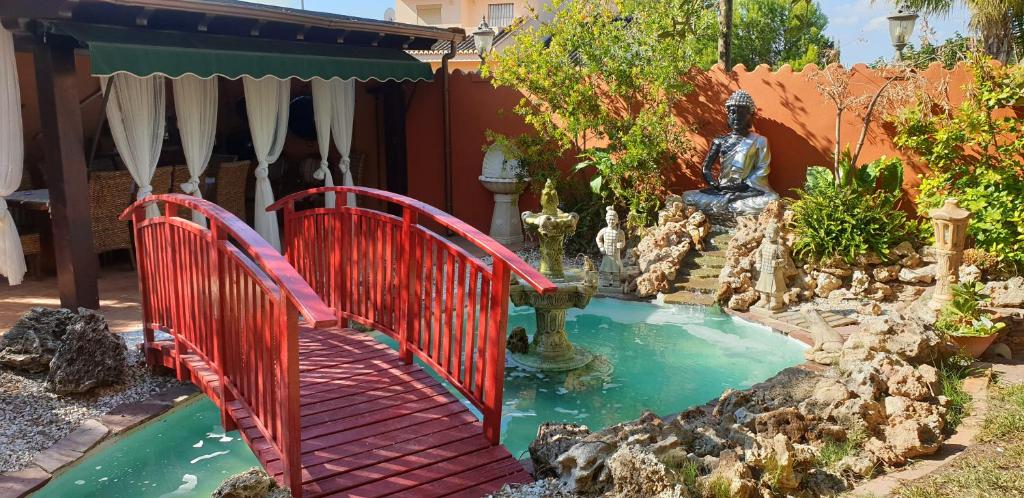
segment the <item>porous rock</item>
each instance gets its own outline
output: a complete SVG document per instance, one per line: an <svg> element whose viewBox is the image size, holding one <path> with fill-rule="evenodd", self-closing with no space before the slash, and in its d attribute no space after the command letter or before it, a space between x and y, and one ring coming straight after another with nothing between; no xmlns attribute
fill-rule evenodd
<svg viewBox="0 0 1024 498"><path fill-rule="evenodd" d="M615 493L619 496L670 496L676 487L674 475L653 453L640 447L632 445L626 445L619 448L607 461L607 466L613 482Z"/></svg>
<svg viewBox="0 0 1024 498"><path fill-rule="evenodd" d="M53 309L35 306L22 316L0 339L0 365L13 369L31 373L37 373L46 371L70 325L77 319L77 315L68 309Z"/></svg>
<svg viewBox="0 0 1024 498"><path fill-rule="evenodd" d="M211 494L212 498L291 498L291 492L286 488L281 488L274 479L261 469L253 468L228 478Z"/></svg>
<svg viewBox="0 0 1024 498"><path fill-rule="evenodd" d="M877 282L886 283L891 282L898 279L901 268L899 265L886 265L875 267L872 271L872 275Z"/></svg>
<svg viewBox="0 0 1024 498"><path fill-rule="evenodd" d="M534 466L534 476L539 479L558 476L555 462L560 456L592 432L586 426L577 424L552 423L548 422L541 425L538 429L537 436L529 446L529 453Z"/></svg>
<svg viewBox="0 0 1024 498"><path fill-rule="evenodd" d="M899 272L899 279L901 282L913 284L929 284L934 282L936 265L929 265L924 267L913 269L905 267Z"/></svg>
<svg viewBox="0 0 1024 498"><path fill-rule="evenodd" d="M512 353L525 354L529 352L529 339L526 331L524 327L514 327L508 336L507 347L508 351Z"/></svg>
<svg viewBox="0 0 1024 498"><path fill-rule="evenodd" d="M94 388L117 384L122 381L127 370L127 348L122 337L112 333L102 315L84 308L79 308L79 319L70 326L51 362L45 385L46 389L57 394L77 394L86 392Z"/></svg>
<svg viewBox="0 0 1024 498"><path fill-rule="evenodd" d="M826 298L830 297L832 292L842 287L842 280L838 277L830 273L821 272L817 275L816 280L815 294L819 297Z"/></svg>
<svg viewBox="0 0 1024 498"><path fill-rule="evenodd" d="M728 308L737 311L746 311L750 309L750 307L758 301L760 297L756 291L752 290L741 293L732 295L728 302Z"/></svg>

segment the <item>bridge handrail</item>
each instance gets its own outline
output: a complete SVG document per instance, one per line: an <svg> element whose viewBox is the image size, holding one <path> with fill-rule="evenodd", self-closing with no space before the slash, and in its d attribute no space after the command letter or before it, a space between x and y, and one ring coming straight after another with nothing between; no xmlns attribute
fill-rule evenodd
<svg viewBox="0 0 1024 498"><path fill-rule="evenodd" d="M249 226L229 211L211 202L188 195L172 193L168 194L153 195L137 201L125 209L119 217L123 222L132 220L134 212L154 202L161 202L184 207L201 214L209 220L213 220L248 254L254 259L259 266L283 292L310 326L315 328L330 327L337 323L335 316L307 283L286 260L286 259Z"/></svg>
<svg viewBox="0 0 1024 498"><path fill-rule="evenodd" d="M347 186L335 186L314 188L294 193L281 198L267 208L267 212L273 212L304 198L323 193L350 193L382 200L396 205L415 210L467 240L493 258L498 259L506 263L511 271L519 276L528 284L541 294L547 294L557 290L557 286L512 251L489 236L461 220L435 207L421 201L387 191L367 187Z"/></svg>

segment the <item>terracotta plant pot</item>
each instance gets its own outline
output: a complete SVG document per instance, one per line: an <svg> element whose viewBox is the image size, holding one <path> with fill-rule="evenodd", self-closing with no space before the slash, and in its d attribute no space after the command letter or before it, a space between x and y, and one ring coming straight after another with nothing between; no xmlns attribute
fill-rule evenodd
<svg viewBox="0 0 1024 498"><path fill-rule="evenodd" d="M995 340L998 334L992 334L988 336L950 336L950 340L957 345L959 350L965 350L975 359L980 358L985 351L989 348Z"/></svg>

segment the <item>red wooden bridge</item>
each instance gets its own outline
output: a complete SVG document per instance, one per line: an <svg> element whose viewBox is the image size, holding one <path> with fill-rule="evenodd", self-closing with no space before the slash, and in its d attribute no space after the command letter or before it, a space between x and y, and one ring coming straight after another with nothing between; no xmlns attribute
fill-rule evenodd
<svg viewBox="0 0 1024 498"><path fill-rule="evenodd" d="M178 377L198 385L220 408L225 429L237 428L265 468L297 496L479 496L499 489L503 483L529 481L529 475L499 442L510 274L514 273L541 292L554 291L554 285L510 251L463 222L421 202L379 190L355 187L322 187L281 198L270 210L284 210L284 257L240 220L210 202L179 194L151 196L127 208L121 219L133 219L144 318L147 361L174 369ZM492 260L487 265L429 228L449 229L483 250ZM402 211L401 217L376 209L344 205L347 192ZM339 325L351 321L385 333L398 343L396 351L365 333ZM323 194L337 196L337 206L296 210L297 201L306 206ZM482 415L482 422L437 379L458 390ZM208 219L208 229L189 220L185 210L198 211ZM156 202L161 208L161 216L145 219L145 205ZM171 334L173 341L154 341L157 329ZM415 357L435 375L412 362Z"/></svg>

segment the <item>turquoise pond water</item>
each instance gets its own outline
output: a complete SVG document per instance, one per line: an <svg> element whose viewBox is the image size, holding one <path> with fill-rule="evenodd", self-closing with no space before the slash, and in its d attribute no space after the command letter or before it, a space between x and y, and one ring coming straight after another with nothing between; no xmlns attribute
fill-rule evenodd
<svg viewBox="0 0 1024 498"><path fill-rule="evenodd" d="M523 454L536 434L537 425L546 421L575 422L597 429L638 417L645 408L664 416L715 399L726 388L745 388L768 378L783 369L803 362L803 345L763 327L705 307L669 306L595 298L586 310L569 310L566 327L570 340L604 357L604 367L566 374L539 373L510 366L506 372L501 442L516 456ZM35 497L140 497L207 496L227 476L259 464L235 432L224 435L215 406L205 398L174 411L104 447L51 482ZM535 328L532 308L512 308L508 327L523 326L530 332ZM383 342L394 343L381 335Z"/></svg>

